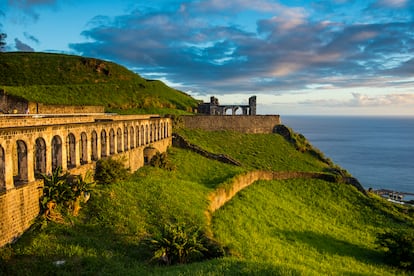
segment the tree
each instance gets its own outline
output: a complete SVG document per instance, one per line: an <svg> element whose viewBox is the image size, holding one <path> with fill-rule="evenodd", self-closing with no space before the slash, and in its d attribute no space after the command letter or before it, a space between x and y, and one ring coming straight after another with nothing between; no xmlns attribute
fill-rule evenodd
<svg viewBox="0 0 414 276"><path fill-rule="evenodd" d="M0 52L3 52L5 49L6 44L5 39L7 38L7 34L3 33L0 33Z"/></svg>

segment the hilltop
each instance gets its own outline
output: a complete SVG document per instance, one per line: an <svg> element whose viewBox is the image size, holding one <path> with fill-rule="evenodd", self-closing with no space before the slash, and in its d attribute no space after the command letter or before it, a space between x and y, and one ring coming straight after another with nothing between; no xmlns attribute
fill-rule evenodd
<svg viewBox="0 0 414 276"><path fill-rule="evenodd" d="M71 55L44 53L5 52L0 54L0 90L7 94L17 96L30 101L49 104L84 105L101 105L105 107L106 111L122 113L181 113L190 111L197 106L197 101L185 93L170 87L158 80L148 80L122 66L115 63L98 59Z"/></svg>

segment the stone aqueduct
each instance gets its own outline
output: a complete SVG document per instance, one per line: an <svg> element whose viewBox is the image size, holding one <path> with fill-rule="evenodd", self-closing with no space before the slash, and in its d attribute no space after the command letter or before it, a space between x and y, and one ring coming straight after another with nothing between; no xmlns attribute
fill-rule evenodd
<svg viewBox="0 0 414 276"><path fill-rule="evenodd" d="M121 158L127 167L134 171L146 163L146 148L154 148L161 152L165 151L172 143L172 132L171 119L153 115L138 115L74 114L73 116L60 114L55 116L47 115L30 115L0 117L0 246L11 242L30 226L33 219L39 214L39 198L41 194L42 181L35 177L40 173L49 173L59 166L64 170L76 174L82 174L89 170L94 169L95 161L105 157Z"/></svg>

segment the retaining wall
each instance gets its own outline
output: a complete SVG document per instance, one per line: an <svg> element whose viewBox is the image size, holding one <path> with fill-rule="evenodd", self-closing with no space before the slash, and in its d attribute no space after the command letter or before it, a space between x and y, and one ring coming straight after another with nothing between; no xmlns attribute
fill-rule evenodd
<svg viewBox="0 0 414 276"><path fill-rule="evenodd" d="M236 131L244 133L273 133L275 126L281 124L280 115L257 115L253 116L245 115L233 115L235 116L227 115L218 116L210 115L187 115L181 116L183 123L183 127L191 129L201 129L211 131L228 130L232 131Z"/></svg>

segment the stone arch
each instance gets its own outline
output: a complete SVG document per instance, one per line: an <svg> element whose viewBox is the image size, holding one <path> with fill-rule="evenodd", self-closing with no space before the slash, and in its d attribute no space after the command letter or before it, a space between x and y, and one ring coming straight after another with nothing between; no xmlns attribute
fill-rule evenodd
<svg viewBox="0 0 414 276"><path fill-rule="evenodd" d="M40 173L41 174L45 174L46 172L46 144L45 140L41 137L40 137L35 140L34 165L34 172L36 177L38 177Z"/></svg>
<svg viewBox="0 0 414 276"><path fill-rule="evenodd" d="M117 131L116 135L117 137L117 152L119 153L123 151L122 146L122 132L121 128L118 128Z"/></svg>
<svg viewBox="0 0 414 276"><path fill-rule="evenodd" d="M4 149L0 144L0 191L1 191L6 189L5 182L5 153Z"/></svg>
<svg viewBox="0 0 414 276"><path fill-rule="evenodd" d="M164 125L162 121L160 124L160 139L164 139L165 138L164 135Z"/></svg>
<svg viewBox="0 0 414 276"><path fill-rule="evenodd" d="M165 131L166 137L165 135L166 138L169 137L170 133L169 135L169 124L170 123L166 122L165 127Z"/></svg>
<svg viewBox="0 0 414 276"><path fill-rule="evenodd" d="M58 167L62 167L62 139L60 138L61 137L57 135L52 138L51 148L52 160L52 170L55 171Z"/></svg>
<svg viewBox="0 0 414 276"><path fill-rule="evenodd" d="M28 181L28 166L27 153L28 155L27 147L26 143L22 140L17 140L16 143L16 167L14 168L18 169L14 171L14 185L16 186L23 183Z"/></svg>
<svg viewBox="0 0 414 276"><path fill-rule="evenodd" d="M144 164L148 164L151 160L157 153L158 151L157 149L152 147L153 146L149 146L149 147L144 148L143 152L144 156Z"/></svg>
<svg viewBox="0 0 414 276"><path fill-rule="evenodd" d="M76 166L76 139L73 133L69 133L66 139L67 151L67 165L68 169L75 168Z"/></svg>
<svg viewBox="0 0 414 276"><path fill-rule="evenodd" d="M87 134L84 132L81 133L81 138L79 142L80 142L79 147L80 159L80 163L81 165L86 164L88 163L87 142Z"/></svg>
<svg viewBox="0 0 414 276"><path fill-rule="evenodd" d="M124 142L124 151L128 151L129 147L128 140L129 140L128 133L128 128L126 125L124 128L124 138L123 136L124 140L123 138Z"/></svg>
<svg viewBox="0 0 414 276"><path fill-rule="evenodd" d="M101 157L106 157L107 155L107 135L105 130L103 129L101 132Z"/></svg>
<svg viewBox="0 0 414 276"><path fill-rule="evenodd" d="M130 128L130 147L131 149L135 148L135 135L134 128L132 125Z"/></svg>
<svg viewBox="0 0 414 276"><path fill-rule="evenodd" d="M109 154L111 155L115 154L115 131L111 127L109 134L109 149L110 147Z"/></svg>
<svg viewBox="0 0 414 276"><path fill-rule="evenodd" d="M98 156L98 136L96 131L94 129L91 134L91 160L93 161L97 161L99 157Z"/></svg>

